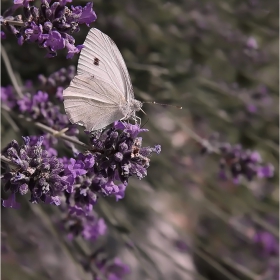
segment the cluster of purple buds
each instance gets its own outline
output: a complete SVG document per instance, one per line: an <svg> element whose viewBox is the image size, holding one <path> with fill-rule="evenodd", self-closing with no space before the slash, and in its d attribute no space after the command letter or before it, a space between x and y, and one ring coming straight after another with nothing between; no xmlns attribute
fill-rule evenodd
<svg viewBox="0 0 280 280"><path fill-rule="evenodd" d="M153 152L160 153L160 146L150 147L142 147L142 138L137 137L139 133L147 130L142 129L137 125L133 125L126 123L116 122L113 127L96 134L91 139L94 146L92 150L83 154L81 153L74 159L63 158L61 161L64 165L64 175L68 177L69 186L66 193L66 203L68 204L70 211L78 215L88 215L92 208L96 203L99 194L105 196L114 195L117 201L124 198L126 189L128 182L128 178L134 175L140 180L147 175L147 168L149 167L150 157Z"/></svg>
<svg viewBox="0 0 280 280"><path fill-rule="evenodd" d="M65 87L68 86L71 81L74 77L76 73L76 67L74 66L70 66L67 68L62 68L57 71L53 73L49 76L47 77L41 74L38 77L40 88L46 88L49 94L54 91L51 89L54 89L56 97L61 101L63 100L63 95L62 93Z"/></svg>
<svg viewBox="0 0 280 280"><path fill-rule="evenodd" d="M126 275L130 273L130 269L128 265L124 264L119 258L110 259L103 253L103 249L101 248L94 253L89 256L88 260L87 260L83 262L83 266L86 271L91 271L93 275L93 280L101 280L102 278L110 280L119 280L123 279L127 276ZM94 264L95 270L91 269L91 264ZM99 272L98 274L97 272L97 268ZM100 275L104 276L102 277L98 276Z"/></svg>
<svg viewBox="0 0 280 280"><path fill-rule="evenodd" d="M51 139L33 136L31 142L29 137L24 137L25 145L19 147L18 143L14 140L3 150L2 155L11 161L11 163L17 167L1 176L5 183L6 189L11 191L13 195L18 192L25 194L29 189L32 195L31 202L37 202L40 200L48 203L51 199L55 199L55 203L59 204L59 196L64 196L67 205L71 214L78 216L88 216L96 203L98 194L107 196L114 195L117 201L124 197L129 177L135 175L139 180L147 175L147 168L149 167L150 157L153 152L159 153L161 148L158 144L154 147L142 147L142 138L137 137L139 133L146 130L142 129L138 126L120 122L116 122L113 127L99 133L99 136L95 135L91 139L94 145L91 151L80 153L75 158L56 158L56 154L51 147ZM48 150L43 150L43 145Z"/></svg>
<svg viewBox="0 0 280 280"><path fill-rule="evenodd" d="M54 156L50 156L48 152L42 149L43 137L40 137L36 143L30 144L30 137L23 137L25 144L20 147L18 143L14 140L2 151L2 155L11 161L11 165L8 164L6 171L2 176L2 181L4 184L5 191L9 191L11 194L7 200L3 200L3 206L6 207L18 208L19 204L15 200L15 195L19 192L22 196L30 192L31 196L30 202L37 203L41 201L45 203L59 205L60 203L60 196L63 191L66 190L68 184L67 180L67 176L62 176L63 170L63 164Z"/></svg>
<svg viewBox="0 0 280 280"><path fill-rule="evenodd" d="M112 280L119 280L123 279L126 275L130 273L130 269L128 265L124 264L119 258L115 258L111 263L106 260L100 261L102 262L97 263L97 267L98 267L104 276L105 274L107 278L105 279ZM100 280L100 278L98 275L94 275L94 280Z"/></svg>
<svg viewBox="0 0 280 280"><path fill-rule="evenodd" d="M233 146L228 143L223 143L219 145L219 149L221 154L220 165L220 178L227 179L227 170L230 172L232 176L235 183L239 183L240 176L244 176L247 180L251 181L255 177L264 178L264 177L268 178L273 177L274 173L274 168L271 164L263 165L262 163L262 159L260 155L257 151L253 151L245 149L243 149L241 145L235 145Z"/></svg>
<svg viewBox="0 0 280 280"><path fill-rule="evenodd" d="M152 153L160 154L161 148L159 144L154 147L142 147L142 137L137 137L139 133L147 131L147 129L142 129L137 125L125 123L118 121L120 122L115 122L112 128L101 133L98 137L94 136L91 139L92 143L97 150L95 157L96 157L95 172L98 176L99 180L104 180L106 177L106 183L101 190L104 194L109 194L112 192L120 191L120 187L116 187L113 182L116 180L121 182L121 185L127 186L128 178L133 175L140 179L144 178L147 174L147 169L149 166L150 160L149 158Z"/></svg>
<svg viewBox="0 0 280 280"><path fill-rule="evenodd" d="M95 241L97 240L99 236L101 236L105 235L107 231L107 227L105 223L104 219L100 218L98 220L98 217L92 212L86 215L80 214L78 212L74 212L70 210L69 214L66 219L63 220L64 227L68 233L68 239L71 240L76 237L80 236L86 240Z"/></svg>
<svg viewBox="0 0 280 280"><path fill-rule="evenodd" d="M34 94L26 93L23 98L20 99L16 98L14 91L12 87L9 86L5 88L1 87L1 97L2 105L6 106L8 109L12 109L14 113L26 115L36 121L40 122L58 131L59 131L67 127L68 128L67 133L69 135L74 135L78 134L78 130L76 125L71 125L66 115L61 113L61 109L58 105L54 105L49 99L48 93L42 91L38 91ZM57 98L63 98L61 97L63 88L58 87L57 92ZM58 95L58 92L61 93L61 95Z"/></svg>
<svg viewBox="0 0 280 280"><path fill-rule="evenodd" d="M17 37L19 46L26 42L36 43L41 47L48 49L47 57L55 57L57 51L66 48L68 52L67 58L71 58L82 49L83 45L75 46L75 39L70 34L80 31L79 25L84 24L89 25L97 19L96 15L92 8L92 2L87 3L85 7L77 6L71 6L71 9L66 6L67 2L72 2L72 0L66 0L54 1L51 5L49 0L41 0L40 8L30 5L30 0L14 0L14 6L6 11L4 13L0 20L2 26ZM23 15L12 16L18 8L23 8ZM1 38L5 35L1 33Z"/></svg>

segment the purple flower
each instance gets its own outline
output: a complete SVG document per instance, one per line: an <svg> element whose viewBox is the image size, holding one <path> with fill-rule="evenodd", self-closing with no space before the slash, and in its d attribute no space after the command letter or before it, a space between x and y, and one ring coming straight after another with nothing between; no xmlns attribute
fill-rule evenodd
<svg viewBox="0 0 280 280"><path fill-rule="evenodd" d="M35 1L33 0L14 0L14 4L17 5L23 6L27 7L29 4L29 2Z"/></svg>
<svg viewBox="0 0 280 280"><path fill-rule="evenodd" d="M41 84L41 86L54 87L56 88L56 97L60 100L62 100L63 96L62 97L62 92L65 86L68 86L70 82L74 77L76 73L76 69L74 66L70 66L67 68L62 68L59 70L53 73L48 77L41 75L38 76L38 79Z"/></svg>
<svg viewBox="0 0 280 280"><path fill-rule="evenodd" d="M221 154L220 165L220 175L221 179L226 179L226 169L228 168L232 175L234 184L239 184L242 175L251 181L255 176L261 177L259 178L266 177L268 178L273 176L274 172L274 168L271 164L266 165L262 165L262 159L260 155L257 151L244 150L240 145L231 146L230 144L226 143L218 143Z"/></svg>
<svg viewBox="0 0 280 280"><path fill-rule="evenodd" d="M131 137L136 137L139 133L143 132L147 132L149 130L147 129L141 129L139 125L133 125L131 124L118 121L117 120L114 124L114 126L116 129L120 129L126 131L124 132L130 133Z"/></svg>
<svg viewBox="0 0 280 280"><path fill-rule="evenodd" d="M71 217L70 215L67 220L64 221L66 230L69 232L68 237L69 239L73 239L75 237L80 236L87 240L94 241L98 239L101 236L105 235L107 231L107 227L104 220L101 217L99 220L93 212L91 214L87 215L83 215L82 212L77 211L75 212L72 211ZM82 215L74 215L78 213Z"/></svg>
<svg viewBox="0 0 280 280"><path fill-rule="evenodd" d="M1 32L1 40L2 40L6 39L6 35L2 30Z"/></svg>
<svg viewBox="0 0 280 280"><path fill-rule="evenodd" d="M274 237L271 233L263 231L257 231L254 236L253 239L253 241L261 245L265 252L270 255L270 254L274 254L278 255L279 253L279 244L278 239Z"/></svg>
<svg viewBox="0 0 280 280"><path fill-rule="evenodd" d="M74 179L75 178L78 176L86 174L87 172L84 168L84 164L80 161L76 161L75 159L71 158L70 161L69 165L68 165L66 170L66 174L72 174Z"/></svg>
<svg viewBox="0 0 280 280"><path fill-rule="evenodd" d="M57 31L51 31L49 35L47 40L44 43L44 47L51 47L49 48L53 51L56 51L65 47L65 41L62 37L60 33Z"/></svg>
<svg viewBox="0 0 280 280"><path fill-rule="evenodd" d="M125 276L126 275L130 273L130 267L122 262L119 258L115 258L113 264L110 265L106 267L107 275L108 275L107 278L109 280L122 280Z"/></svg>
<svg viewBox="0 0 280 280"><path fill-rule="evenodd" d="M12 193L9 197L8 199L4 200L2 200L2 205L7 208L10 207L8 208L12 208L16 209L20 208L20 204L16 202L15 197L15 193Z"/></svg>
<svg viewBox="0 0 280 280"><path fill-rule="evenodd" d="M18 107L16 109L21 113L28 114L28 116L33 118L33 120L39 121L49 126L54 129L60 131L66 127L70 127L66 133L69 135L75 135L79 133L79 132L75 125L70 124L68 119L66 115L60 112L60 107L53 104L49 101L49 95L45 92L41 91L37 91L34 95L26 94L23 98L18 100L17 103ZM9 99L13 99L10 96Z"/></svg>
<svg viewBox="0 0 280 280"><path fill-rule="evenodd" d="M78 22L80 23L78 24L86 24L88 26L97 19L97 17L94 11L92 10L93 4L94 3L90 2L89 3L88 2L84 8L80 7L78 7L82 9L82 12ZM77 6L76 8L78 8Z"/></svg>
<svg viewBox="0 0 280 280"><path fill-rule="evenodd" d="M112 180L109 180L106 184L102 185L102 190L103 194L107 196L108 195L114 194L118 194L119 193L119 189L117 185L116 186Z"/></svg>
<svg viewBox="0 0 280 280"><path fill-rule="evenodd" d="M258 49L258 45L255 39L256 38L250 37L249 37L246 43L246 47L247 47L251 49Z"/></svg>
<svg viewBox="0 0 280 280"><path fill-rule="evenodd" d="M257 111L257 107L253 104L248 104L247 107L248 112L252 113L256 113Z"/></svg>
<svg viewBox="0 0 280 280"><path fill-rule="evenodd" d="M59 99L57 100L63 101L63 92L64 88L62 87L58 87L56 93L56 97Z"/></svg>
<svg viewBox="0 0 280 280"><path fill-rule="evenodd" d="M182 240L178 240L180 239L174 241L175 248L176 247L179 251L183 252L187 252L191 249L190 248L186 242Z"/></svg>
<svg viewBox="0 0 280 280"><path fill-rule="evenodd" d="M8 86L6 87L1 87L1 100L2 104L6 106L11 109L13 109L16 105L17 101L15 96L14 93L14 88L12 86Z"/></svg>
<svg viewBox="0 0 280 280"><path fill-rule="evenodd" d="M267 164L266 166L262 166L258 168L257 173L258 177L261 178L269 178L274 176L274 166L271 164Z"/></svg>
<svg viewBox="0 0 280 280"><path fill-rule="evenodd" d="M49 156L57 156L57 150L53 148L57 143L58 142L57 138L56 138L49 134L45 134L43 135L42 135L44 139L42 143L42 147L47 151ZM30 143L31 145L35 145L38 141L40 137L41 136L30 136Z"/></svg>
<svg viewBox="0 0 280 280"><path fill-rule="evenodd" d="M73 58L74 54L81 52L79 51L85 46L81 45L76 46L70 43L68 42L70 41L66 41L66 47L68 51L66 58L68 59L71 58L69 59Z"/></svg>
<svg viewBox="0 0 280 280"><path fill-rule="evenodd" d="M60 0L59 2L61 6L65 6L67 3L71 3L73 1L71 0Z"/></svg>
<svg viewBox="0 0 280 280"><path fill-rule="evenodd" d="M125 184L122 184L118 185L118 187L119 191L115 194L116 200L116 201L120 201L119 200L124 198L125 194L126 186Z"/></svg>
<svg viewBox="0 0 280 280"><path fill-rule="evenodd" d="M89 240L95 241L98 237L103 235L106 233L107 229L107 227L104 220L102 219L97 219L99 220L93 219L94 220L87 219L87 221L84 225L83 231L82 231L81 235L84 239Z"/></svg>
<svg viewBox="0 0 280 280"><path fill-rule="evenodd" d="M262 159L260 155L257 151L253 151L255 152L252 152L250 156L250 160L252 160L252 162L257 163L261 163L262 161Z"/></svg>

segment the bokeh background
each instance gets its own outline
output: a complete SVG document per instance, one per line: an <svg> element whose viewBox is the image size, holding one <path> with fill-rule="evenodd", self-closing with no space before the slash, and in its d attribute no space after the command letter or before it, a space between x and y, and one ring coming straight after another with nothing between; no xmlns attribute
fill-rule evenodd
<svg viewBox="0 0 280 280"><path fill-rule="evenodd" d="M279 227L278 143L279 99L278 95L279 77L278 61L279 39L279 3L275 0L179 1L145 0L141 1L129 0L94 0L94 9L98 18L92 26L100 29L114 40L121 51L127 64L137 99L182 106L182 111L173 107L145 104L143 108L147 115L139 114L150 132L142 135L145 145L162 144L161 155L152 157L147 177L141 181L131 179L124 199L118 202L109 198L101 199L95 209L108 225L108 234L94 243L84 243L81 239L71 244L58 226L62 215L54 207L43 205L32 205L23 199L21 210L2 209L2 279L59 279L63 280L92 279L91 273L83 271L81 264L85 256L104 246L109 257L118 257L132 269L126 279L198 279L230 279L273 280L279 279L278 266ZM265 161L275 166L275 176L269 179L242 180L236 185L230 175L225 181L218 177L220 169L220 155L203 150L203 139L210 140L213 145L218 141L233 144L240 144L246 149L257 150ZM36 81L38 74L49 75L63 67L77 64L78 55L68 61L63 50L53 59L45 59L45 50L38 48L36 44L17 45L15 38L10 34L2 43L7 51L15 74L23 86L26 80ZM1 132L2 148L13 139L20 140L21 135L15 132L3 114ZM19 124L23 135L34 135L39 132L33 127ZM1 86L11 84L2 60ZM77 44L82 44L88 31L86 26L75 36ZM2 1L2 12L11 5L11 1ZM258 241L254 238L258 232L264 233L264 238ZM87 1L73 1L74 5L85 5ZM131 241L135 247L128 246Z"/></svg>

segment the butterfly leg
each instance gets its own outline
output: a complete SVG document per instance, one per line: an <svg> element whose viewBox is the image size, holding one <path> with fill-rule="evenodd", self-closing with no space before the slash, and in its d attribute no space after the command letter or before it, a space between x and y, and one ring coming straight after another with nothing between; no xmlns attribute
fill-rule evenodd
<svg viewBox="0 0 280 280"><path fill-rule="evenodd" d="M137 116L135 116L135 121L137 125L138 121L136 120L139 120L139 125L141 125L141 118Z"/></svg>

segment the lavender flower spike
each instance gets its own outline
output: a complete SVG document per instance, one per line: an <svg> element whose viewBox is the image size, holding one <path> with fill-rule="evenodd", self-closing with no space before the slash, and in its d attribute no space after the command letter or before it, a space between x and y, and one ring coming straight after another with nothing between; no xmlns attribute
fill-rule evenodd
<svg viewBox="0 0 280 280"><path fill-rule="evenodd" d="M30 201L33 203L37 203L40 201L50 204L60 205L59 195L60 197L68 185L67 176L62 176L60 175L63 170L63 164L54 156L49 156L48 152L42 149L43 137L40 137L35 144L30 144L30 137L23 137L25 144L20 147L14 139L3 151L2 154L12 162L17 168L9 171L2 176L5 191L9 191L11 195L10 199L6 200L1 204L5 207L19 207L14 201L14 197L17 192L24 196L28 192L32 193Z"/></svg>
<svg viewBox="0 0 280 280"><path fill-rule="evenodd" d="M7 31L12 33L18 38L18 44L22 45L25 42L37 43L39 46L47 49L47 57L53 57L57 55L57 51L65 48L66 47L68 51L67 58L72 58L74 54L79 53L82 47L81 45L75 47L75 39L70 34L80 31L79 25L84 24L88 26L96 20L96 15L92 8L93 6L92 2L87 3L85 7L77 6L78 7L71 6L71 9L65 5L72 0L68 0L54 1L51 5L49 0L41 0L41 4L39 8L33 6L29 0L14 0L15 7L13 12L18 8L23 6L23 15L14 17L10 12L8 17L2 17L0 22L2 29L6 27ZM1 30L1 38L5 38L5 33ZM14 23L19 20L19 24L9 24L9 21Z"/></svg>

